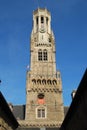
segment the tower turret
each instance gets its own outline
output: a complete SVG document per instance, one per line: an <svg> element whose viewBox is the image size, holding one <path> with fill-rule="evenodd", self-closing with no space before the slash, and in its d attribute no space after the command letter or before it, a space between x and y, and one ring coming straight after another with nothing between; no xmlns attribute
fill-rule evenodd
<svg viewBox="0 0 87 130"><path fill-rule="evenodd" d="M33 27L31 37L31 55L30 68L33 73L34 74L38 74L42 76L43 75L49 75L54 76L52 75L56 74L55 52L55 44L53 32L51 28L51 19L50 12L47 11L47 9L37 9L37 10L33 12Z"/></svg>

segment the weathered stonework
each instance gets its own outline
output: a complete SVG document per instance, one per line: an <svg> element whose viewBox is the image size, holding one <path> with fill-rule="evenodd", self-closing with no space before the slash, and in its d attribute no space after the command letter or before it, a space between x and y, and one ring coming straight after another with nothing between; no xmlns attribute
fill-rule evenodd
<svg viewBox="0 0 87 130"><path fill-rule="evenodd" d="M60 72L56 70L56 66L55 51L56 53L55 46L55 40L53 32L51 28L51 17L50 12L46 9L37 9L37 10L33 12L33 27L31 35L30 48L30 69L31 70L27 71L26 88L26 107L25 120L23 121L19 121L22 126L33 127L59 127L61 124L63 120L64 116L63 104L62 95L62 85L61 76Z"/></svg>
<svg viewBox="0 0 87 130"><path fill-rule="evenodd" d="M9 126L9 125L4 119L0 117L0 130L14 130L10 127L12 126Z"/></svg>

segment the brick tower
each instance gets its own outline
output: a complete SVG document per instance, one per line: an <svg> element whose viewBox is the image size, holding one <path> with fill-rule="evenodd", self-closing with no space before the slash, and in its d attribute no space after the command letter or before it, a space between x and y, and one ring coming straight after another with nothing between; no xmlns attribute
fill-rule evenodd
<svg viewBox="0 0 87 130"><path fill-rule="evenodd" d="M31 70L27 71L26 88L26 105L25 120L26 124L30 127L38 127L45 128L49 127L53 128L58 127L60 126L63 120L64 116L63 104L62 95L62 85L61 76L59 71L56 71L55 46L55 40L53 32L51 28L51 17L50 13L47 9L43 9L39 8L33 12L33 27L31 35L30 46L30 69Z"/></svg>

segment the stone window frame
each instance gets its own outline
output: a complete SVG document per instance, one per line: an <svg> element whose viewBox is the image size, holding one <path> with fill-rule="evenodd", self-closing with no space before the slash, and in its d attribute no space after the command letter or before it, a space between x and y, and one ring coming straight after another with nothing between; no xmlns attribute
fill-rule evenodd
<svg viewBox="0 0 87 130"><path fill-rule="evenodd" d="M39 49L38 52L38 61L47 61L48 59L48 54L47 49L44 49L42 52L42 49Z"/></svg>
<svg viewBox="0 0 87 130"><path fill-rule="evenodd" d="M36 109L36 119L46 119L47 117L47 108L43 106L38 106Z"/></svg>

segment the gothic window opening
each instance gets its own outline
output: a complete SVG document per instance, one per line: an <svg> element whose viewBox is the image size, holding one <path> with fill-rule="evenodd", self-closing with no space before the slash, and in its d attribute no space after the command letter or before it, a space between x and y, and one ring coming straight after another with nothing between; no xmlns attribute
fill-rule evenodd
<svg viewBox="0 0 87 130"><path fill-rule="evenodd" d="M38 26L38 17L36 17L36 23Z"/></svg>
<svg viewBox="0 0 87 130"><path fill-rule="evenodd" d="M47 80L48 85L52 84L51 83L51 80Z"/></svg>
<svg viewBox="0 0 87 130"><path fill-rule="evenodd" d="M48 42L51 42L51 38L47 39L50 41Z"/></svg>
<svg viewBox="0 0 87 130"><path fill-rule="evenodd" d="M44 18L45 17L41 16L41 23L44 23Z"/></svg>
<svg viewBox="0 0 87 130"><path fill-rule="evenodd" d="M43 60L46 61L48 60L47 51L48 50L44 50L43 53Z"/></svg>
<svg viewBox="0 0 87 130"><path fill-rule="evenodd" d="M36 31L38 31L38 24L39 20L37 15L36 20Z"/></svg>
<svg viewBox="0 0 87 130"><path fill-rule="evenodd" d="M41 61L42 61L42 50L39 50L38 53L38 60Z"/></svg>
<svg viewBox="0 0 87 130"><path fill-rule="evenodd" d="M39 78L37 81L38 84L41 84L41 80Z"/></svg>
<svg viewBox="0 0 87 130"><path fill-rule="evenodd" d="M46 80L44 78L42 81L43 86L44 85L46 84Z"/></svg>
<svg viewBox="0 0 87 130"><path fill-rule="evenodd" d="M46 23L48 26L48 17L46 17Z"/></svg>
<svg viewBox="0 0 87 130"><path fill-rule="evenodd" d="M56 85L57 83L57 81L55 80L53 80L53 85Z"/></svg>
<svg viewBox="0 0 87 130"><path fill-rule="evenodd" d="M35 84L36 84L36 80L34 79L32 79L32 83Z"/></svg>

